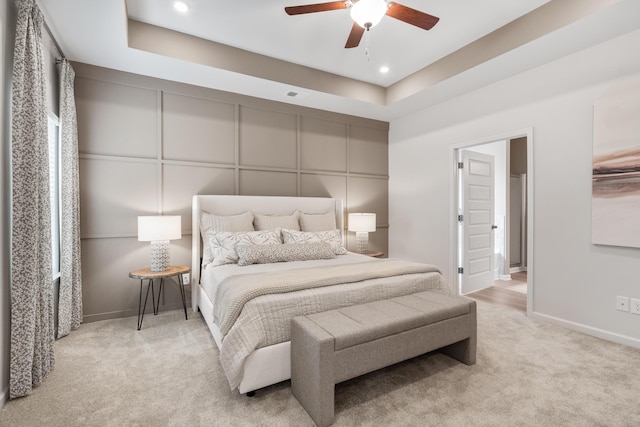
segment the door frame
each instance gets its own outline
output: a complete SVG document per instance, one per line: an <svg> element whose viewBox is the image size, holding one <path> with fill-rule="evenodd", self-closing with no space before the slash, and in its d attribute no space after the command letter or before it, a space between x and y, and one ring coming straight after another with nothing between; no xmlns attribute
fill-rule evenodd
<svg viewBox="0 0 640 427"><path fill-rule="evenodd" d="M459 293L458 256L458 211L459 187L458 154L459 150L477 145L485 144L501 140L509 140L523 137L527 138L527 239L527 316L532 315L534 308L533 304L534 288L534 208L534 142L533 127L488 137L460 142L450 146L449 155L449 160L451 167L449 182L450 191L449 224L450 259L449 266L450 276L455 282L455 294Z"/></svg>

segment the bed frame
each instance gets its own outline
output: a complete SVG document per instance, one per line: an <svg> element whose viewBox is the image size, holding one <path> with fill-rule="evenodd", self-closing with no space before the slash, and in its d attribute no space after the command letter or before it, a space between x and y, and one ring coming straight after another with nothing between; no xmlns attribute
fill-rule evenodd
<svg viewBox="0 0 640 427"><path fill-rule="evenodd" d="M218 215L234 215L248 211L264 214L290 214L297 209L305 213L323 213L333 210L336 214L336 225L341 232L344 244L344 209L342 199L305 197L247 196L210 195L193 195L192 211L192 307L194 311L200 310L207 324L218 347L221 347L222 338L219 328L213 322L213 304L200 285L200 271L202 247L202 242L199 224L200 212L205 211ZM291 375L290 341L256 349L245 361L243 378L238 388L240 393L249 393L260 388L290 379Z"/></svg>

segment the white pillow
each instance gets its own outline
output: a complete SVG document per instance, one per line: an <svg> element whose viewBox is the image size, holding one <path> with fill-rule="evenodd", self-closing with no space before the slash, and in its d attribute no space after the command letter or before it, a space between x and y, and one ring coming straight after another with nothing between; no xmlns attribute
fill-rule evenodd
<svg viewBox="0 0 640 427"><path fill-rule="evenodd" d="M238 265L243 266L253 264L260 264L282 262L311 260L336 258L336 255L331 248L330 244L326 242L316 242L318 243L295 244L267 245L250 245L238 244L236 250L239 258Z"/></svg>
<svg viewBox="0 0 640 427"><path fill-rule="evenodd" d="M207 233L208 241L210 245L213 258L211 265L216 266L238 262L238 255L236 251L236 246L240 244L243 245L278 245L282 244L280 229L275 230L254 231L242 232L225 232L211 231Z"/></svg>
<svg viewBox="0 0 640 427"><path fill-rule="evenodd" d="M326 242L330 244L332 249L335 254L340 255L347 254L347 251L342 244L342 240L340 232L336 229L332 230L315 232L295 231L296 230L281 229L284 244L295 243L295 244L308 243Z"/></svg>
<svg viewBox="0 0 640 427"><path fill-rule="evenodd" d="M279 228L285 229L300 230L299 219L300 212L296 210L293 214L286 215L254 214L254 226L256 230L271 230Z"/></svg>
<svg viewBox="0 0 640 427"><path fill-rule="evenodd" d="M301 213L299 218L300 226L300 230L310 232L321 231L326 231L333 230L337 229L336 220L336 215L334 211L330 211L325 213L319 214L313 214Z"/></svg>
<svg viewBox="0 0 640 427"><path fill-rule="evenodd" d="M200 217L200 228L203 244L202 265L205 266L213 261L213 256L210 249L209 241L206 234L210 231L236 232L249 231L254 231L253 220L253 214L250 212L245 212L237 215L225 216L214 215L208 212L202 211Z"/></svg>

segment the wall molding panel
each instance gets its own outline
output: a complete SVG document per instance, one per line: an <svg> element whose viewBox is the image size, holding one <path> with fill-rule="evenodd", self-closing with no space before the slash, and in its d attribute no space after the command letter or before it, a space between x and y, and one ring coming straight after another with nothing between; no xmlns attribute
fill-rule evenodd
<svg viewBox="0 0 640 427"><path fill-rule="evenodd" d="M76 97L78 116L81 188L81 220L85 322L137 314L139 282L128 278L128 272L149 265L149 245L137 240L137 215L182 215L183 239L171 242L171 262L175 265L190 265L191 197L195 194L275 195L343 198L347 212L376 212L379 230L369 236L372 249L388 253L388 123L255 98L76 63ZM180 307L179 291L172 285L167 287L162 310ZM353 248L354 236L348 235L347 244Z"/></svg>

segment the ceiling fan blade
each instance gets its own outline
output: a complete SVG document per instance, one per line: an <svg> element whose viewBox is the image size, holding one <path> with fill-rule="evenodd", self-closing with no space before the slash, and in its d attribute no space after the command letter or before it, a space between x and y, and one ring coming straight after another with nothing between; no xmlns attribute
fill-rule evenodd
<svg viewBox="0 0 640 427"><path fill-rule="evenodd" d="M344 48L353 48L358 46L363 36L365 29L356 23L354 23Z"/></svg>
<svg viewBox="0 0 640 427"><path fill-rule="evenodd" d="M422 12L397 3L390 3L386 13L386 15L426 30L431 29L439 20L439 18Z"/></svg>
<svg viewBox="0 0 640 427"><path fill-rule="evenodd" d="M327 11L345 9L348 7L346 1L336 1L332 2L297 6L285 7L285 12L289 15L294 15Z"/></svg>

